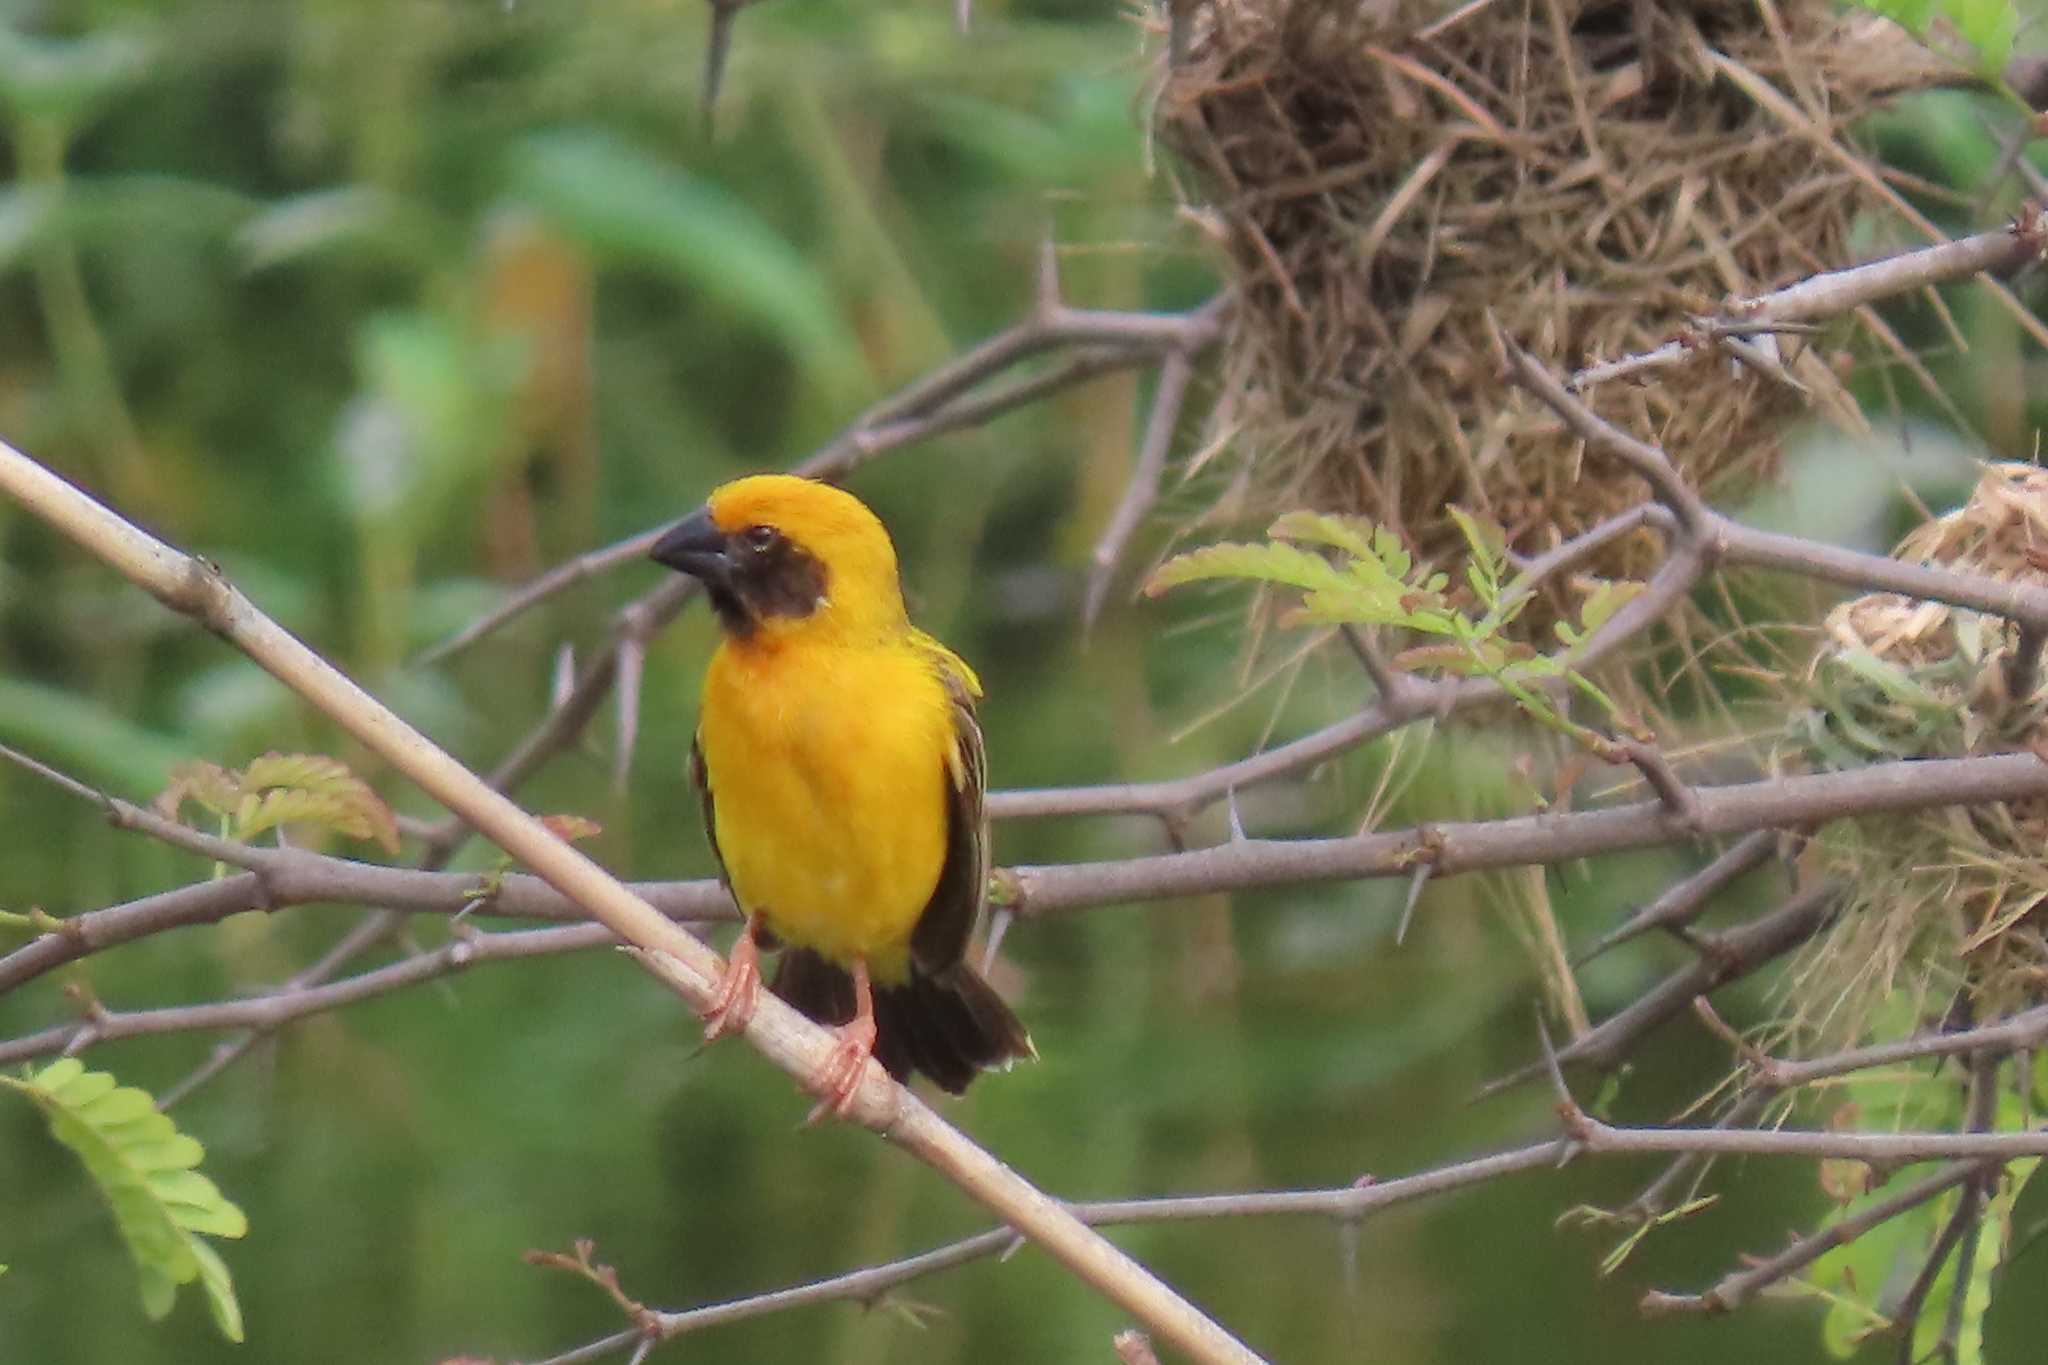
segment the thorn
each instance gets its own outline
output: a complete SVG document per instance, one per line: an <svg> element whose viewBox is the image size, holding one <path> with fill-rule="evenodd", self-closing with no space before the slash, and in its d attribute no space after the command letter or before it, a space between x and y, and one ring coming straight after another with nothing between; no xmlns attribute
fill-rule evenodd
<svg viewBox="0 0 2048 1365"><path fill-rule="evenodd" d="M1396 947L1402 946L1424 889L1434 873L1435 865L1433 861L1425 860L1418 862L1411 874L1404 909L1396 930Z"/></svg>
<svg viewBox="0 0 2048 1365"><path fill-rule="evenodd" d="M1007 907L998 906L991 911L990 930L983 957L982 970L984 976L993 969L1001 943L1015 917L1014 911Z"/></svg>
<svg viewBox="0 0 2048 1365"><path fill-rule="evenodd" d="M1117 1333L1113 1339L1113 1348L1123 1365L1159 1365L1159 1361L1148 1337L1142 1331L1132 1328Z"/></svg>
<svg viewBox="0 0 2048 1365"><path fill-rule="evenodd" d="M617 727L612 775L615 791L623 792L627 786L637 742L641 691L647 648L641 636L636 633L627 635L618 645L617 692Z"/></svg>
<svg viewBox="0 0 2048 1365"><path fill-rule="evenodd" d="M707 42L701 114L707 139L715 133L715 110L731 50L732 26L735 15L747 0L710 0L711 18Z"/></svg>
<svg viewBox="0 0 2048 1365"><path fill-rule="evenodd" d="M575 653L573 644L564 642L557 651L550 687L549 708L550 713L558 711L567 703L574 690L576 675Z"/></svg>
<svg viewBox="0 0 2048 1365"><path fill-rule="evenodd" d="M1240 808L1237 799L1235 785L1226 789L1226 809L1230 839L1234 843L1248 842L1248 838L1242 821Z"/></svg>
<svg viewBox="0 0 2048 1365"><path fill-rule="evenodd" d="M1561 1155L1560 1166L1569 1161L1585 1144L1591 1129L1591 1122L1572 1096L1564 1078L1555 1048L1539 1008L1535 1017L1542 1049L1544 1067L1550 1078L1556 1098L1556 1111L1570 1141Z"/></svg>
<svg viewBox="0 0 2048 1365"><path fill-rule="evenodd" d="M1059 312L1062 306L1061 289L1056 246L1050 224L1041 242L1038 265L1037 292L1034 313L1041 318L1048 318Z"/></svg>

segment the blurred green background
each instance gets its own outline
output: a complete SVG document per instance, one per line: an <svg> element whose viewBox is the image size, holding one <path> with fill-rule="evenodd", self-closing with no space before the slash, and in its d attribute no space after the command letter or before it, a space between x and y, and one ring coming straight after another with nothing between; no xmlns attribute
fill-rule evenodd
<svg viewBox="0 0 2048 1365"><path fill-rule="evenodd" d="M784 0L744 12L714 140L697 117L706 7L698 0L297 0L1 4L0 433L169 538L214 558L261 604L465 759L488 767L544 712L560 646L595 647L616 605L657 581L650 565L578 589L443 667L408 660L542 567L682 513L723 477L801 459L875 399L1020 315L1048 233L1076 305L1188 308L1218 287L1141 135L1146 69L1134 18L1070 0L984 3L965 37L932 0ZM101 1199L25 1102L0 1105L0 1362L427 1361L460 1354L534 1360L617 1328L617 1311L587 1284L521 1264L521 1252L590 1237L636 1297L670 1308L776 1287L932 1246L986 1224L955 1190L858 1131L797 1130L807 1100L737 1044L706 1051L677 1000L624 960L592 954L496 966L295 1026L176 1109L254 1230L224 1246L249 1324L246 1346L223 1345L190 1290L167 1323L147 1324ZM1689 865L1675 853L1436 887L1397 950L1401 887L1362 885L1119 908L1017 927L1004 980L1044 1055L947 1108L970 1133L1057 1195L1088 1198L1335 1184L1400 1174L1548 1132L1541 1088L1471 1104L1477 1085L1531 1057L1537 981L1520 929L1539 884L1574 941L1590 939ZM1345 713L1364 687L1338 658L1239 704L1240 608L1214 599L1116 605L1091 634L1078 627L1085 557L1126 480L1149 380L1120 376L875 463L852 482L895 528L916 612L981 668L995 783L1001 787L1188 773ZM1599 1279L1605 1237L1552 1226L1576 1202L1626 1200L1655 1168L1593 1162L1383 1214L1349 1234L1322 1221L1227 1221L1114 1234L1276 1361L1820 1360L1815 1307L1764 1302L1727 1321L1641 1321L1633 1304L1645 1286L1696 1288L1826 1207L1811 1166L1756 1160L1720 1179L1727 1198ZM358 765L403 812L436 813L255 669L0 503L0 738L136 800L186 756L238 765L267 749L327 751ZM1030 1251L914 1284L875 1310L829 1305L703 1333L655 1359L1107 1360L1121 1316ZM528 807L600 820L591 852L624 876L702 876L711 869L682 769L710 624L695 610L654 646L631 780L613 785L610 719L519 793ZM361 912L330 905L174 934L108 954L0 1000L0 1035L67 1016L66 983L126 1009L260 991L317 957ZM82 804L0 768L0 908L71 914L206 876L204 864L108 829ZM1403 811L1446 819L1520 808L1513 735L1469 730L1362 753L1243 806L1252 829L1277 835L1353 828L1388 763L1404 772ZM1823 450L1777 494L1771 516L1869 545L1889 541L1899 465ZM2007 322L1974 308L1975 364L1954 366L1930 318L1906 317L1994 449L2030 453L2025 362ZM1613 1102L1618 1117L1665 1120L1724 1070L1721 1046L1682 1022L1646 1048ZM1996 154L1973 100L1944 98L1886 125L1892 149L1945 181L1979 184ZM1003 827L997 857L1039 863L1158 849L1154 825L1112 820ZM155 1091L185 1075L217 1040L181 1035L96 1048L86 1060ZM1584 980L1597 1017L1682 960L1647 941L1606 958ZM1956 460L1933 462L1930 497L1968 482ZM1762 992L1747 990L1723 1013L1753 1019Z"/></svg>

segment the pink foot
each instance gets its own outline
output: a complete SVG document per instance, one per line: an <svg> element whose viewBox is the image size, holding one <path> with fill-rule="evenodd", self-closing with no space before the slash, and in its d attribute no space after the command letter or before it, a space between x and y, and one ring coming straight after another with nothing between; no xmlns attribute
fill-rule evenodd
<svg viewBox="0 0 2048 1365"><path fill-rule="evenodd" d="M703 1014L707 1042L744 1031L755 1012L761 989L758 948L755 937L756 919L750 917L733 949L718 992Z"/></svg>

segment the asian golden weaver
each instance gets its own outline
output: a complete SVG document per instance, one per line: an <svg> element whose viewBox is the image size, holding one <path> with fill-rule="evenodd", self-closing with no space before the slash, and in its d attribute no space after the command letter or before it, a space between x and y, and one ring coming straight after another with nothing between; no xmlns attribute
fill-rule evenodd
<svg viewBox="0 0 2048 1365"><path fill-rule="evenodd" d="M838 1045L812 1081L822 1112L847 1113L871 1055L900 1081L922 1071L948 1092L960 1093L980 1070L1036 1054L1022 1024L964 958L982 904L989 866L983 741L974 710L981 688L969 665L907 619L893 545L883 525L858 498L831 486L793 476L763 475L729 482L655 544L652 558L703 583L724 635L706 673L691 766L722 877L747 919L706 1022L708 1038L745 1029L759 995L758 950L788 944L771 987L784 1001L838 1032Z"/></svg>

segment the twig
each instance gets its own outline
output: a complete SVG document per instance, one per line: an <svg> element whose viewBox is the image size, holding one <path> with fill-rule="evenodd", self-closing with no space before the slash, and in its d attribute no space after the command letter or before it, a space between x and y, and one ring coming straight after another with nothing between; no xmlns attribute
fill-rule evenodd
<svg viewBox="0 0 2048 1365"><path fill-rule="evenodd" d="M1102 904L1105 899L1161 899L1270 885L1408 875L1426 848L1438 875L1554 863L1671 843L1676 836L1662 803L1651 801L1597 810L1538 814L1490 821L1436 822L1402 831L1376 831L1346 837L1281 841L1254 838L1178 853L1064 866L1019 866L1010 872L1020 914L1044 914ZM1975 804L2048 794L2048 766L2029 754L1888 763L1861 769L1695 789L1703 834L1729 836L1891 811Z"/></svg>
<svg viewBox="0 0 2048 1365"><path fill-rule="evenodd" d="M1675 836L1661 803L1651 801L1606 809L1421 826L1331 839L1282 841L1248 838L1201 849L1122 860L1008 869L1002 874L1011 908L1030 916L1218 891L1328 881L1411 876L1424 858L1435 876L1542 864L1668 844ZM180 927L211 923L242 910L332 901L387 906L401 913L459 914L474 907L480 883L474 875L397 869L294 850L258 850L230 843L225 851L263 864L263 882L248 874L75 916L0 960L0 992L99 950ZM1696 789L1702 825L1708 834L1744 834L1881 812L1970 804L2048 794L2048 767L2029 754L1887 763L1853 771ZM673 919L695 922L733 918L730 902L715 881L635 883L634 892ZM534 877L510 873L496 881L488 910L507 917L561 921L581 917L573 903ZM2031 1012L2002 1027L2012 1039L2048 1040L2048 1017ZM1952 1034L1886 1056L1928 1055L1986 1045ZM1685 972L1664 987L1675 994L1658 1007L1668 1016L1699 990L1680 987ZM1742 956L1744 927L1717 941L1719 951ZM1597 1028L1573 1047L1596 1045L1603 1032Z"/></svg>
<svg viewBox="0 0 2048 1365"><path fill-rule="evenodd" d="M1798 1240L1780 1254L1764 1259L1747 1269L1729 1274L1703 1293L1695 1295L1650 1291L1639 1301L1642 1311L1653 1314L1691 1312L1696 1313L1733 1311L1758 1291L1804 1268L1831 1250L1847 1244L1893 1218L1925 1204L1973 1176L1980 1168L1977 1160L1959 1161L1860 1212ZM1886 1134L1857 1134L1863 1137L1891 1137Z"/></svg>
<svg viewBox="0 0 2048 1365"><path fill-rule="evenodd" d="M1773 856L1781 836L1777 831L1761 830L1745 836L1698 871L1667 889L1648 905L1583 951L1572 963L1578 967L1618 945L1653 929L1679 927L1697 918L1720 891Z"/></svg>
<svg viewBox="0 0 2048 1365"><path fill-rule="evenodd" d="M1084 626L1091 626L1097 619L1124 548L1153 506L1194 370L1187 352L1177 350L1169 354L1161 368L1150 413L1134 468L1124 493L1094 549L1082 613Z"/></svg>
<svg viewBox="0 0 2048 1365"><path fill-rule="evenodd" d="M335 982L282 989L247 999L131 1011L100 1009L79 1021L0 1042L0 1066L52 1055L75 1055L94 1045L130 1038L183 1032L229 1029L269 1030L287 1022L435 980L477 965L617 945L618 938L600 923L546 929L492 933L462 932L434 951L412 955L396 963ZM159 1107L170 1108L176 1098L160 1098Z"/></svg>
<svg viewBox="0 0 2048 1365"><path fill-rule="evenodd" d="M1612 542L1655 522L1655 514L1661 510L1656 503L1641 503L1604 520L1592 528L1539 555L1526 557L1509 552L1510 561L1518 573L1518 579L1502 595L1511 595L1550 577L1597 553Z"/></svg>
<svg viewBox="0 0 2048 1365"><path fill-rule="evenodd" d="M1658 1151L1711 1151L1752 1155L1914 1161L1936 1159L1960 1137L1956 1134L1877 1134L1699 1129L1616 1128L1589 1118L1570 1104L1565 1135L1388 1181L1364 1180L1333 1188L1077 1203L1070 1206L1076 1217L1093 1227L1242 1217L1313 1216L1354 1224L1386 1209L1523 1173L1555 1169L1574 1156L1629 1156ZM923 1253L801 1285L691 1309L653 1314L663 1340L792 1308L839 1301L873 1303L902 1284L1003 1252L1016 1244L1014 1233L999 1227ZM537 1365L578 1365L632 1345L642 1333L629 1329L548 1359ZM2048 1153L2048 1131L1976 1136L2001 1138L2000 1156Z"/></svg>
<svg viewBox="0 0 2048 1365"><path fill-rule="evenodd" d="M1494 678L1444 678L1432 681L1413 679L1350 717L1281 746L1200 774L1170 781L991 793L987 807L993 819L1018 819L1105 814L1151 814L1177 828L1230 791L1294 774L1426 716L1442 717L1465 707L1500 700L1510 695ZM1706 567L1703 554L1674 555L1656 574L1647 588L1629 601L1571 655L1574 667L1588 667L1646 628L1677 599L1689 591ZM1559 554L1555 561L1560 567L1570 559Z"/></svg>
<svg viewBox="0 0 2048 1365"><path fill-rule="evenodd" d="M1704 950L1694 962L1660 982L1628 1006L1573 1041L1555 1055L1560 1063L1585 1063L1604 1068L1616 1065L1644 1035L1687 1008L1692 1000L1745 977L1812 936L1827 920L1843 888L1826 882L1794 896L1784 906L1749 923L1702 941ZM1487 1084L1478 1092L1481 1098L1522 1082L1542 1069L1540 1061Z"/></svg>
<svg viewBox="0 0 2048 1365"><path fill-rule="evenodd" d="M977 425L1071 385L1149 361L1160 352L1186 358L1202 353L1219 336L1228 301L1221 297L1185 314L1149 314L1068 308L1055 302L870 407L836 437L792 467L792 473L836 481L880 454L966 426ZM479 641L549 598L611 569L638 562L665 525L569 561L522 586L490 612L424 652L422 664L443 660ZM970 402L955 402L1003 372L1046 351L1068 346L1093 348L1064 366Z"/></svg>
<svg viewBox="0 0 2048 1365"><path fill-rule="evenodd" d="M1891 1314L1892 1330L1900 1335L1898 1355L1899 1365L1914 1365L1914 1343L1919 1317L1944 1265L1961 1241L1974 1241L1985 1189L1983 1173L1964 1184L1956 1206L1930 1247L1917 1276ZM1966 1131L1984 1131L1990 1129L1996 1106L1997 1058L1979 1055L1972 1067L1969 1097L1964 1123ZM1951 1304L1963 1302L1970 1271L1967 1255L1959 1264Z"/></svg>
<svg viewBox="0 0 2048 1365"><path fill-rule="evenodd" d="M1747 331L1779 332L1803 329L1805 324L1832 319L1885 299L1977 275L2010 273L2040 256L2044 221L2038 212L2004 229L1906 251L1876 262L1814 275L1766 295L1728 300L1721 317L1694 319L1684 334L1647 351L1583 367L1566 381L1574 393L1603 382L1687 361L1707 343Z"/></svg>
<svg viewBox="0 0 2048 1365"><path fill-rule="evenodd" d="M1613 743L1613 754L1616 761L1629 763L1637 769L1677 826L1695 838L1701 833L1698 798L1679 776L1657 745L1634 739L1626 739Z"/></svg>
<svg viewBox="0 0 2048 1365"><path fill-rule="evenodd" d="M718 956L431 743L259 611L208 562L175 550L124 521L15 450L0 443L0 490L169 606L233 644L618 935L636 946L633 956L699 1010L711 1004L722 967ZM1203 1361L1252 1361L1258 1357L1171 1289L959 1133L877 1067L871 1067L854 1097L851 1116L942 1173L1167 1342ZM742 1036L789 1074L802 1078L816 1074L834 1046L829 1033L766 994Z"/></svg>
<svg viewBox="0 0 2048 1365"><path fill-rule="evenodd" d="M2039 257L2048 234L2048 216L2037 209L2006 228L1912 250L1859 266L1818 274L1768 294L1731 302L1726 312L1734 319L1765 323L1820 322L1839 317L1876 301L1985 273L2006 274Z"/></svg>
<svg viewBox="0 0 2048 1365"><path fill-rule="evenodd" d="M1964 1030L1936 1032L1882 1044L1870 1045L1804 1061L1774 1060L1756 1079L1776 1091L1865 1070L1907 1062L1981 1053L1999 1055L2017 1053L2048 1042L2048 1006L2038 1006L1995 1024Z"/></svg>
<svg viewBox="0 0 2048 1365"><path fill-rule="evenodd" d="M1664 452L1626 433L1598 417L1527 352L1503 338L1499 340L1514 378L1559 414L1571 430L1593 448L1621 461L1649 484L1655 498L1673 513L1682 534L1697 535L1711 516L1697 492L1690 488Z"/></svg>
<svg viewBox="0 0 2048 1365"><path fill-rule="evenodd" d="M418 666L427 666L449 658L543 601L622 566L641 562L667 525L643 531L611 545L581 554L531 580L493 609L420 654L415 661Z"/></svg>

